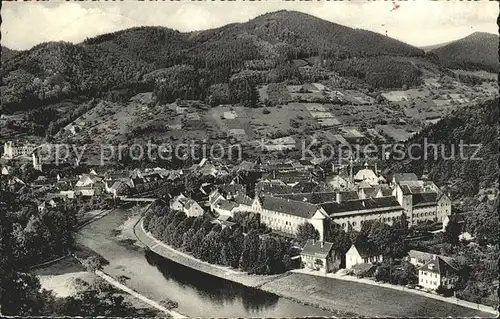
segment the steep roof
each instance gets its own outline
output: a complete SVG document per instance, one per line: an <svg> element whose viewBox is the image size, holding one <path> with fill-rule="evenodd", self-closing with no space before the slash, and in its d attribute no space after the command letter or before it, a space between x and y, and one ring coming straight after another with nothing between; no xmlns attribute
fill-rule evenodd
<svg viewBox="0 0 500 319"><path fill-rule="evenodd" d="M361 257L364 258L376 256L380 255L380 253L376 247L372 245L365 244L361 244L357 243L359 244L353 244L353 245L356 249Z"/></svg>
<svg viewBox="0 0 500 319"><path fill-rule="evenodd" d="M244 185L240 184L223 184L218 186L221 193L232 194L241 193L245 193L246 191L246 189Z"/></svg>
<svg viewBox="0 0 500 319"><path fill-rule="evenodd" d="M312 192L313 190L317 185L318 184L313 182L307 181L301 181L292 187L292 190L293 192L302 193Z"/></svg>
<svg viewBox="0 0 500 319"><path fill-rule="evenodd" d="M413 206L418 206L435 205L437 201L438 194L434 192L427 192L423 193L417 193L412 195L413 202Z"/></svg>
<svg viewBox="0 0 500 319"><path fill-rule="evenodd" d="M377 186L375 191L380 191L380 192L382 195L383 196L381 197L392 196L392 189L388 187L385 187ZM376 192L372 193L375 194L375 193Z"/></svg>
<svg viewBox="0 0 500 319"><path fill-rule="evenodd" d="M222 196L218 191L219 190L214 190L209 196L209 204L211 205L215 204L218 199Z"/></svg>
<svg viewBox="0 0 500 319"><path fill-rule="evenodd" d="M276 182L260 181L262 182L258 182L255 186L255 191L256 193L265 194L287 194L292 193L292 189L291 186L287 185L282 182Z"/></svg>
<svg viewBox="0 0 500 319"><path fill-rule="evenodd" d="M239 194L233 199L235 203L248 206L251 206L253 201L250 197L249 197L245 195Z"/></svg>
<svg viewBox="0 0 500 319"><path fill-rule="evenodd" d="M358 171L354 177L354 180L358 181L369 180L378 180L378 179L375 173L370 169L360 169L362 170Z"/></svg>
<svg viewBox="0 0 500 319"><path fill-rule="evenodd" d="M230 211L237 206L237 204L231 201L230 201L223 199L219 199L215 204L216 207L225 210Z"/></svg>
<svg viewBox="0 0 500 319"><path fill-rule="evenodd" d="M337 193L339 193L342 201L359 200L358 193L355 191L342 191L340 192L318 192L283 194L276 195L274 196L279 197L297 201L308 202L314 204L320 204L334 202L337 200Z"/></svg>
<svg viewBox="0 0 500 319"><path fill-rule="evenodd" d="M418 178L416 174L412 173L395 173L393 176L394 179L396 183L399 183L403 181L418 181Z"/></svg>
<svg viewBox="0 0 500 319"><path fill-rule="evenodd" d="M388 197L370 198L348 201L341 201L341 203L334 202L321 204L324 210L331 216L340 213L352 211L360 211L367 210L384 208L387 210L391 210L402 209L402 208L395 198L391 196Z"/></svg>
<svg viewBox="0 0 500 319"><path fill-rule="evenodd" d="M319 192L313 193L309 192L307 193L302 193L284 194L276 195L276 197L279 197L296 201L307 202L314 204L319 204L321 203L335 201L336 197L336 193L334 192Z"/></svg>
<svg viewBox="0 0 500 319"><path fill-rule="evenodd" d="M285 171L275 171L268 174L265 178L271 180L280 180L284 182L286 184L293 184L306 181L306 182L310 180L311 175L310 172L306 172L294 170L289 170ZM289 164L286 165L291 165L293 169L293 165Z"/></svg>
<svg viewBox="0 0 500 319"><path fill-rule="evenodd" d="M281 198L269 196L263 196L262 201L262 207L267 210L273 211L296 216L308 219L313 217L313 216L320 207L317 205L305 202L297 201Z"/></svg>
<svg viewBox="0 0 500 319"><path fill-rule="evenodd" d="M441 256L436 256L436 258L434 258L427 262L426 264L419 268L419 270L423 270L435 273L440 274L448 272L452 272L453 273L457 271L455 267L451 265L452 259L444 260L446 259Z"/></svg>
<svg viewBox="0 0 500 319"><path fill-rule="evenodd" d="M305 255L312 256L320 258L326 258L329 254L333 247L333 243L329 242L322 241L310 239L308 239L302 250L301 255Z"/></svg>

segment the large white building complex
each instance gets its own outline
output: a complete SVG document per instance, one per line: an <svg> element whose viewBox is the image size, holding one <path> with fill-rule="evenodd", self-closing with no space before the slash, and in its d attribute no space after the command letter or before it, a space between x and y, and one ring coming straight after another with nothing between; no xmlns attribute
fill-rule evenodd
<svg viewBox="0 0 500 319"><path fill-rule="evenodd" d="M266 192L261 191L264 182L259 182L259 190L254 198L240 194L231 198L223 196L217 189L209 195L209 205L212 212L221 215L233 217L235 212L252 212L260 214L262 223L274 230L295 236L298 226L306 222L312 224L318 231L320 235L320 240L323 240L325 220L329 220L339 224L346 232L350 229L359 231L366 221L377 220L391 225L402 216L406 216L409 226L425 221L442 222L446 216L451 215L451 202L449 197L436 186L433 182L420 180L413 173L395 174L390 184L381 183L385 180L366 167L356 174L355 185L349 190L327 192L293 193L292 188L283 183L283 187L269 187ZM266 182L271 183L277 184L275 180Z"/></svg>

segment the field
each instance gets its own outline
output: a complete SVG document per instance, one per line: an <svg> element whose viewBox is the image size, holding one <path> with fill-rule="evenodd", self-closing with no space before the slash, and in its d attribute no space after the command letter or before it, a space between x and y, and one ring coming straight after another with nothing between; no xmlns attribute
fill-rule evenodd
<svg viewBox="0 0 500 319"><path fill-rule="evenodd" d="M127 102L117 103L102 101L94 108L75 120L73 124L80 127L79 133L74 134L67 132L59 134L55 140L77 143L98 144L104 140L111 143L138 142L152 140L156 142L188 142L192 140L209 140L214 143L230 140L245 142L258 140L263 137L270 138L299 135L325 129L337 129L341 126L354 126L364 133L378 125L377 130L373 130L367 134L380 141L389 136L397 140L407 139L410 133L442 118L459 106L474 103L486 96L492 96L498 93L498 84L486 81L473 87L458 82L453 78L436 70L430 70L425 61L417 61L423 72L423 85L417 88L379 92L388 102L379 103L360 90L333 88L317 83L308 83L301 85L289 85L281 83L258 86L260 101L272 100L272 106L250 108L234 105L221 105L211 108L200 101L184 101L163 105L153 105L152 93L142 93L135 96ZM491 74L482 72L475 75L491 80ZM327 103L334 95L339 99L333 104ZM60 104L61 108L68 108L67 104Z"/></svg>
<svg viewBox="0 0 500 319"><path fill-rule="evenodd" d="M401 126L387 125L377 125L376 128L378 131L383 133L398 142L401 142L405 141L413 135L412 133L408 132L405 128Z"/></svg>
<svg viewBox="0 0 500 319"><path fill-rule="evenodd" d="M262 286L264 290L322 306L326 308L350 313L354 312L360 316L375 317L420 317L477 316L488 317L492 315L471 309L409 293L398 291L392 289L345 281L302 274L292 274L276 280Z"/></svg>

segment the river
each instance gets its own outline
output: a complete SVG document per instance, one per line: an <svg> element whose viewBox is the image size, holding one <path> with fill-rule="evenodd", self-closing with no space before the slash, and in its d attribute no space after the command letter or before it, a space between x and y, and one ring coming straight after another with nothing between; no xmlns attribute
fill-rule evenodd
<svg viewBox="0 0 500 319"><path fill-rule="evenodd" d="M103 271L116 278L123 276L127 277L125 284L132 289L156 301L170 299L179 303L176 311L190 317L285 317L326 316L339 315L310 306L304 305L257 289L251 288L206 274L181 265L138 247L122 242L115 237L114 230L127 219L129 212L122 209L116 209L107 215L81 229L75 236L77 242L93 250L105 258L110 263L105 266Z"/></svg>

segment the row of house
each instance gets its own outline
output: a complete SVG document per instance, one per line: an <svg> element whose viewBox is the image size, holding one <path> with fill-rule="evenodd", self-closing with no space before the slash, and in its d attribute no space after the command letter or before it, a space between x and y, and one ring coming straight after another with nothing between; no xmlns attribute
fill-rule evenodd
<svg viewBox="0 0 500 319"><path fill-rule="evenodd" d="M425 221L442 222L447 216L451 215L451 202L448 196L437 188L434 183L420 181L412 174L403 179L397 177L392 186L380 186L365 188L356 188L358 190L314 193L285 193L291 190L289 185L275 181L269 181L257 183L254 198L247 197L243 190L243 186L233 188L238 190L230 195L222 193L217 189L210 193L208 201L211 211L219 215L234 217L235 212L245 211L259 213L261 217L261 222L274 230L294 235L299 225L306 222L314 225L320 234L321 240L324 232L324 221L328 219L340 225L347 231L351 229L359 231L364 223L371 220L377 220L391 225L402 216L406 216L409 226Z"/></svg>
<svg viewBox="0 0 500 319"><path fill-rule="evenodd" d="M417 267L418 275L418 285L426 289L435 290L441 287L448 289L452 289L460 276L452 258L446 256L433 254L415 250L410 250L405 258L410 263ZM311 239L307 241L302 250L301 255L302 264L307 268L325 273L325 274L340 269L341 257L333 248L333 243ZM352 245L345 255L345 268L357 272L366 274L375 268L374 265L383 261L383 256L375 249L367 247Z"/></svg>

